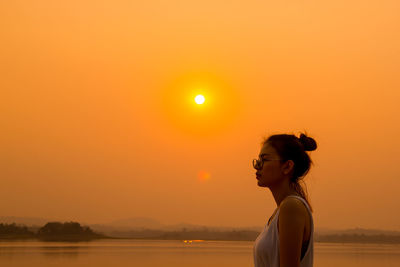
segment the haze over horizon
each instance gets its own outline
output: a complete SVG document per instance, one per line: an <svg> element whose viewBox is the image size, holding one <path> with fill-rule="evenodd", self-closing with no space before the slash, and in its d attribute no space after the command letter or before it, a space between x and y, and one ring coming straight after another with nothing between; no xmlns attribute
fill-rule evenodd
<svg viewBox="0 0 400 267"><path fill-rule="evenodd" d="M260 231L266 224L234 226L228 225L209 225L181 222L166 224L164 222L147 217L132 217L130 218L123 218L111 221L95 222L90 222L80 221L79 223L84 226L88 226L99 232L106 232L119 231L128 233L132 230L139 230L148 229L169 231L194 230L203 230L205 226L209 230L215 230L219 231L237 229L256 231ZM333 234L343 234L341 233L351 234L355 233L362 234L374 234L399 235L400 231L396 230L388 229L353 227L337 228L321 227L317 224L315 227L315 232L320 235ZM10 224L14 223L18 225L24 225L30 227L40 227L50 222L71 222L71 220L67 218L50 218L28 217L0 216L0 223L6 224Z"/></svg>
<svg viewBox="0 0 400 267"><path fill-rule="evenodd" d="M399 176L400 125L398 101L400 97L400 18L398 14L400 2L392 0L375 1L295 2L204 0L200 2L171 0L127 1L31 1L17 0L0 2L0 59L0 123L0 170L1 188L0 216L39 217L93 223L104 222L133 217L150 217L168 225L183 222L203 225L248 226L265 224L276 206L269 189L258 187L251 161L258 156L261 141L270 134L306 132L318 142L318 149L309 154L314 163L306 179L316 227L338 229L359 227L400 231L400 214L398 210L400 181ZM201 106L193 102L196 94L204 94L205 102Z"/></svg>

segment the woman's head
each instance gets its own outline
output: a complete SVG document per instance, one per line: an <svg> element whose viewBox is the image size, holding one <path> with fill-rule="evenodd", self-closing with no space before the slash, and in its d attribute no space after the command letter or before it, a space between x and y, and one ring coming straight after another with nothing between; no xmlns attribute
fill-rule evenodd
<svg viewBox="0 0 400 267"><path fill-rule="evenodd" d="M258 185L264 187L271 187L275 184L284 182L284 180L288 180L289 184L293 189L307 200L307 196L299 182L308 172L312 163L307 151L312 151L316 149L317 145L314 139L302 134L298 138L295 135L283 134L269 136L264 142L260 152L259 159L254 162L254 167L257 171L256 176L257 174Z"/></svg>
<svg viewBox="0 0 400 267"><path fill-rule="evenodd" d="M306 136L305 134L301 134L299 138L294 135L282 134L277 135L273 135L264 141L264 146L268 145L272 147L276 152L281 160L281 163L284 163L290 160L293 162L293 169L292 173L291 182L296 182L307 174L310 168L312 162L309 156L305 151L312 151L316 149L317 145L314 139Z"/></svg>

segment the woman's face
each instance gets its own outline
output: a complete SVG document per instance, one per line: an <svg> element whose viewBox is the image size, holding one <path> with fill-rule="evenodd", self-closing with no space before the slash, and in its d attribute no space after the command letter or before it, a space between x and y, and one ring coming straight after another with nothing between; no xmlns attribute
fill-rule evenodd
<svg viewBox="0 0 400 267"><path fill-rule="evenodd" d="M269 187L269 186L280 182L282 178L281 168L281 164L280 159L275 149L267 143L263 145L260 151L259 156L258 162L255 167L256 171L256 178L258 182L258 186L263 187Z"/></svg>

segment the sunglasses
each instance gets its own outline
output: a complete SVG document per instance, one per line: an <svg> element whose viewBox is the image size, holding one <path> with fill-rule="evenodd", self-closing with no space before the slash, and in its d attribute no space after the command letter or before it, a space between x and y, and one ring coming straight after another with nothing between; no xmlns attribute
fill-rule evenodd
<svg viewBox="0 0 400 267"><path fill-rule="evenodd" d="M278 161L282 159L268 159L260 157L261 158L256 159L253 159L252 163L254 168L257 169L262 169L263 167L264 162L269 161Z"/></svg>

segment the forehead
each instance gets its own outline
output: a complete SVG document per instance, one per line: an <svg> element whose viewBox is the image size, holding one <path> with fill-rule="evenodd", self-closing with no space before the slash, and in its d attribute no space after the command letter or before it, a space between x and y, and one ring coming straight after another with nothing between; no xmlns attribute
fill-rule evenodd
<svg viewBox="0 0 400 267"><path fill-rule="evenodd" d="M264 155L277 155L276 151L272 146L267 143L265 144L264 144L260 151L259 156Z"/></svg>

